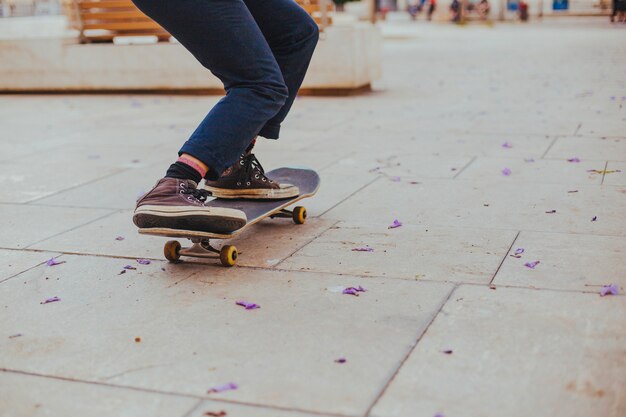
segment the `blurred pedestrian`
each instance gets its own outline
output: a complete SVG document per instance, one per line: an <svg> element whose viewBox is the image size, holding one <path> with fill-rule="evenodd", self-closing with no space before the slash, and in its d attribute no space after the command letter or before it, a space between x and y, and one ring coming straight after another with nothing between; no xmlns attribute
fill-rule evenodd
<svg viewBox="0 0 626 417"><path fill-rule="evenodd" d="M520 0L519 5L519 14L520 20L524 22L528 20L528 4L524 0Z"/></svg>
<svg viewBox="0 0 626 417"><path fill-rule="evenodd" d="M610 22L614 22L617 17L617 22L625 22L626 20L626 0L613 0L613 7L612 14L610 18Z"/></svg>
<svg viewBox="0 0 626 417"><path fill-rule="evenodd" d="M480 0L476 7L477 12L481 20L486 20L489 14L490 10L490 6L488 0Z"/></svg>
<svg viewBox="0 0 626 417"><path fill-rule="evenodd" d="M459 0L452 0L452 3L451 3L449 8L451 16L451 21L457 24L460 20L461 4Z"/></svg>
<svg viewBox="0 0 626 417"><path fill-rule="evenodd" d="M430 2L428 12L428 21L430 21L432 20L432 16L434 12L436 9L436 0L430 0Z"/></svg>

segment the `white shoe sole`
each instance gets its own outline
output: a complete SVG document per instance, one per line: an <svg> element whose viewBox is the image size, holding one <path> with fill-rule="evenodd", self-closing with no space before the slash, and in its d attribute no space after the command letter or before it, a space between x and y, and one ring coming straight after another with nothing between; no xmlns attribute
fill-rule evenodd
<svg viewBox="0 0 626 417"><path fill-rule="evenodd" d="M203 188L211 193L213 197L225 199L283 199L295 197L300 194L298 187L290 184L281 184L281 188L277 189L228 189L212 187L207 185Z"/></svg>

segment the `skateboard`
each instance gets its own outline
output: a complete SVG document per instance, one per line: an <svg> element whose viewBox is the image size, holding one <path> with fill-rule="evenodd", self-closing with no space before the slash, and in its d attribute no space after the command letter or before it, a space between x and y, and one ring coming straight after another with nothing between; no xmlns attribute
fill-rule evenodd
<svg viewBox="0 0 626 417"><path fill-rule="evenodd" d="M232 239L256 223L266 218L291 218L295 224L302 224L306 221L307 213L305 207L297 206L288 211L287 207L305 198L313 196L318 190L320 183L320 178L315 171L307 169L285 168L279 168L264 174L269 178L279 183L287 183L295 185L299 188L300 194L295 197L277 200L227 199L214 199L205 204L210 207L231 208L241 210L246 214L247 222L243 227L230 233L218 233L195 231L190 231L162 228L139 228L139 234L188 239L193 243L188 247L183 247L178 240L167 241L164 246L164 257L171 262L179 261L181 256L203 258L213 258L218 255L222 265L229 267L235 266L238 256L238 251L234 245L224 245L219 249L213 247L210 242L211 239Z"/></svg>

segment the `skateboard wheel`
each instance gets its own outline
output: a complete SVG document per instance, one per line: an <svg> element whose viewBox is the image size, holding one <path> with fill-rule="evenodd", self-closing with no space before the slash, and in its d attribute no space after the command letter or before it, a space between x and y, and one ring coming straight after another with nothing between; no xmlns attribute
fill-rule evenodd
<svg viewBox="0 0 626 417"><path fill-rule="evenodd" d="M293 220L295 224L304 224L306 220L307 215L306 208L301 206L297 206L293 209L292 216Z"/></svg>
<svg viewBox="0 0 626 417"><path fill-rule="evenodd" d="M220 253L220 260L223 266L231 267L235 265L238 255L236 247L231 245L226 245L221 248Z"/></svg>
<svg viewBox="0 0 626 417"><path fill-rule="evenodd" d="M164 255L167 260L171 262L175 262L180 259L180 255L181 245L178 241L173 240L171 241L167 241L164 247Z"/></svg>

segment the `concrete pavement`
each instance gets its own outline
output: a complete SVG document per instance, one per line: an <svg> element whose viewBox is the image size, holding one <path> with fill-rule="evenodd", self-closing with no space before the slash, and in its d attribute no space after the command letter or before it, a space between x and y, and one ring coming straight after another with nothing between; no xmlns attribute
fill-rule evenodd
<svg viewBox="0 0 626 417"><path fill-rule="evenodd" d="M626 47L623 28L601 22L453 27L420 23L384 42L384 78L371 94L340 98L299 97L278 142L261 141L256 152L265 168L302 164L319 170L323 185L315 199L305 200L310 217L303 227L282 219L264 221L234 241L241 253L238 266L227 270L211 259L171 265L162 258L163 239L138 235L130 219L135 199L162 175L180 145L218 97L170 96L0 96L0 260L0 416L226 416L231 417L394 416L626 416L626 255ZM358 296L342 294L342 288L361 285L367 290ZM234 302L243 299L260 304L260 309L245 310ZM614 283L619 295L599 296L604 286ZM388 229L395 219L403 226ZM61 264L47 266L51 257Z"/></svg>

